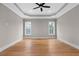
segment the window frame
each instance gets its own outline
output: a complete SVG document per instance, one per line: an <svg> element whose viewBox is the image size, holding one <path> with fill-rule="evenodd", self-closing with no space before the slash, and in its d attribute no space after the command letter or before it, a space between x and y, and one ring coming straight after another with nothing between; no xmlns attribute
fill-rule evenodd
<svg viewBox="0 0 79 59"><path fill-rule="evenodd" d="M24 33L25 37L27 35L32 35L32 26L31 24L30 34L25 33L28 32L26 30L26 26L25 28L26 24L25 26L26 22L32 22L30 21L25 21L24 28Z"/></svg>
<svg viewBox="0 0 79 59"><path fill-rule="evenodd" d="M48 35L56 35L56 22L54 21L49 21L48 24ZM50 34L49 26L49 22L53 22L54 24L54 29L52 34Z"/></svg>

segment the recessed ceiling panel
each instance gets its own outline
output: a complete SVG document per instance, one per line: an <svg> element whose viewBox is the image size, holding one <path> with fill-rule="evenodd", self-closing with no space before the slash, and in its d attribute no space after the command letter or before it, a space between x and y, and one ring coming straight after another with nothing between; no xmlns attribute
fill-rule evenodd
<svg viewBox="0 0 79 59"><path fill-rule="evenodd" d="M38 6L39 8L39 5L35 4L37 3L18 3L16 4L15 4L18 9L19 7L19 10L23 13L25 14L23 15L36 16L50 16L55 15L60 11L66 6L66 3L46 3L42 6L50 6L50 8L48 7L49 8L42 7L41 8L41 5L39 9ZM37 8L37 9L33 9L35 8L37 7ZM37 4L42 4L40 3L39 3ZM42 8L42 12L41 9Z"/></svg>

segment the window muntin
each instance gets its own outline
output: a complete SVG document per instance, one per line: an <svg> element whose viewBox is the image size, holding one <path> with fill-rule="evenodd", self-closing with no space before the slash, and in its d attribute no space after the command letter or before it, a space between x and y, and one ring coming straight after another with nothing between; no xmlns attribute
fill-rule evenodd
<svg viewBox="0 0 79 59"><path fill-rule="evenodd" d="M48 35L55 35L55 22L53 21L49 21L48 26Z"/></svg>
<svg viewBox="0 0 79 59"><path fill-rule="evenodd" d="M29 21L25 22L25 35L31 35L31 23L32 22Z"/></svg>

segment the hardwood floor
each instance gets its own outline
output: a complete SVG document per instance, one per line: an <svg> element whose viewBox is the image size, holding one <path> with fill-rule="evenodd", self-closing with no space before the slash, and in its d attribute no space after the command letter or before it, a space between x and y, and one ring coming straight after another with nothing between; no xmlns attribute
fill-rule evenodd
<svg viewBox="0 0 79 59"><path fill-rule="evenodd" d="M24 39L24 40L18 43L11 47L0 53L1 56L61 56L59 55L64 56L78 56L79 54L79 50L76 49L58 40L54 39L45 39L47 40L43 39Z"/></svg>

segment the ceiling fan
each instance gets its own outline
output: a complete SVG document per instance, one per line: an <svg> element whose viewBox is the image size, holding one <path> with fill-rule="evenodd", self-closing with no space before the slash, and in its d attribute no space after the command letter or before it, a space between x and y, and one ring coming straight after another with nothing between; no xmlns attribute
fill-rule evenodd
<svg viewBox="0 0 79 59"><path fill-rule="evenodd" d="M36 9L40 8L41 13L43 10L43 8L50 8L50 6L45 6L45 3L34 3L39 6L32 9Z"/></svg>

